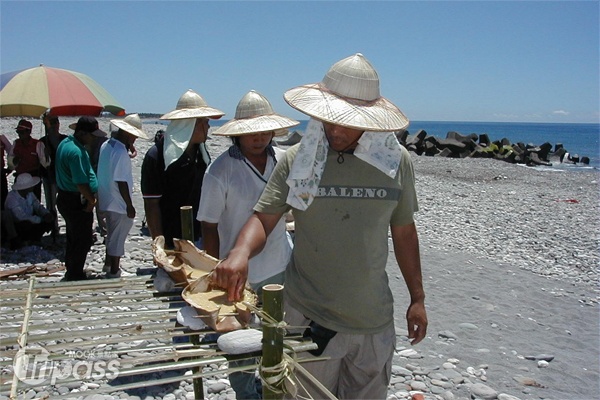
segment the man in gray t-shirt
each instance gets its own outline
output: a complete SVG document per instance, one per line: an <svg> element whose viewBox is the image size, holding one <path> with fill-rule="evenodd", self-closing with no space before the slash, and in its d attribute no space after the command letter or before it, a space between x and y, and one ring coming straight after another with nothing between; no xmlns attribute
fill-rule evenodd
<svg viewBox="0 0 600 400"><path fill-rule="evenodd" d="M248 259L257 253L281 215L292 208L295 219L295 244L291 262L286 271L286 322L292 326L309 326L304 333L319 345L312 354L325 356L328 360L304 363L304 367L338 398L386 398L396 337L393 321L393 299L385 269L388 255L388 234L390 230L395 254L410 295L410 304L407 311L408 336L415 345L425 337L427 326L417 232L412 215L418 210L413 171L409 153L399 144L393 132L405 128L409 122L398 108L380 95L378 75L371 65L360 53L333 64L321 83L305 85L287 91L284 96L288 104L312 117L301 142L290 149L276 167L262 195L227 258L215 271L214 282L227 289L230 300L239 298L246 280ZM303 381L309 392L315 386Z"/></svg>

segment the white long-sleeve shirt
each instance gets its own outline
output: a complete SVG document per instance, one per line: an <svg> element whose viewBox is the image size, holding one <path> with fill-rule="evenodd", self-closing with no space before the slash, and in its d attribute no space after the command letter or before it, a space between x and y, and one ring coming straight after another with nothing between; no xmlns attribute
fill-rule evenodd
<svg viewBox="0 0 600 400"><path fill-rule="evenodd" d="M16 221L29 221L35 224L41 223L43 217L50 212L39 202L39 201L33 192L29 192L25 198L20 195L18 191L12 190L7 195L5 204L5 208L11 211Z"/></svg>

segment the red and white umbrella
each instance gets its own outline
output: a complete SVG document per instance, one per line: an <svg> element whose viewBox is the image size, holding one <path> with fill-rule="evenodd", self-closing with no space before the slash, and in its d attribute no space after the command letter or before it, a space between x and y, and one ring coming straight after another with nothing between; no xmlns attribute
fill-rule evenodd
<svg viewBox="0 0 600 400"><path fill-rule="evenodd" d="M47 111L50 115L63 116L74 116L87 115L98 116L101 112L106 111L118 116L125 115L125 109L105 89L87 75L73 71L42 66L0 74L0 117L10 116L39 117Z"/></svg>

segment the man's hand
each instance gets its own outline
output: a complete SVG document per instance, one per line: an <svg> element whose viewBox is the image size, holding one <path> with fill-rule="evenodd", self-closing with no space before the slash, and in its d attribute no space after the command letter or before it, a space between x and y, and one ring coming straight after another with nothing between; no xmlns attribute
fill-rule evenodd
<svg viewBox="0 0 600 400"><path fill-rule="evenodd" d="M131 219L135 218L136 214L136 211L133 205L127 205L126 210L128 218L132 218Z"/></svg>
<svg viewBox="0 0 600 400"><path fill-rule="evenodd" d="M246 283L248 272L248 256L245 256L239 252L232 251L226 259L222 260L212 272L212 282L217 286L226 289L229 301L240 301L243 296L243 291Z"/></svg>
<svg viewBox="0 0 600 400"><path fill-rule="evenodd" d="M93 196L92 201L88 200L84 209L85 212L92 212L96 204L96 200Z"/></svg>
<svg viewBox="0 0 600 400"><path fill-rule="evenodd" d="M411 303L407 311L406 316L408 326L408 337L411 341L411 345L415 345L421 341L425 337L428 323L427 318L425 307L423 302L417 302L415 303Z"/></svg>

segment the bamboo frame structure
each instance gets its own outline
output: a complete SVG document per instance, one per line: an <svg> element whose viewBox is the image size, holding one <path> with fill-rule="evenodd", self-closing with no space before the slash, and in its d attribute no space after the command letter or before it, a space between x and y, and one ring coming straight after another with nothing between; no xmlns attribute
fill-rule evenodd
<svg viewBox="0 0 600 400"><path fill-rule="evenodd" d="M207 377L219 377L226 373L256 370L257 364L234 368L227 365L230 360L256 358L261 352L233 356L222 353L214 342L198 342L174 343L173 338L210 334L214 331L192 331L186 327L176 326L176 313L184 303L178 293L161 293L154 290L151 276L134 276L117 279L76 282L47 282L34 276L27 281L0 281L0 311L4 317L0 331L0 394L16 400L32 388L52 390L52 385L46 381L33 384L22 382L12 368L20 350L41 347L48 353L47 361L58 365L99 360L85 354L106 353L120 362L117 379L91 376L78 377L59 377L55 386L76 382L94 382L100 387L79 393L87 395L109 393L176 383L184 380L199 381ZM315 344L297 341L295 336L287 336L284 343L284 352L300 353L315 348ZM150 375L169 370L174 376L158 377ZM72 398L73 394L51 395L55 399ZM121 383L119 378L127 378L134 381ZM277 335L283 335L283 329L277 328Z"/></svg>
<svg viewBox="0 0 600 400"><path fill-rule="evenodd" d="M0 365L7 367L13 364L20 350L34 347L43 348L48 354L48 360L53 363L98 360L84 355L102 352L118 359L120 363L118 377L137 377L137 382L122 384L112 384L108 379L59 379L56 384L64 384L74 381L93 381L101 384L98 389L85 391L86 394L114 392L124 390L177 382L189 379L202 381L203 377L221 375L228 370L207 370L207 365L227 363L227 359L214 343L173 343L173 338L210 333L212 331L194 332L185 327L175 327L176 313L183 302L179 294L162 294L152 289L152 278L142 276L117 279L76 282L42 282L33 276L27 281L1 282L0 287L0 309L5 317L0 334ZM47 381L32 385L23 383L13 371L0 376L0 394L16 399L25 390L38 386L48 386ZM178 375L165 379L153 379L147 374L166 370L179 371ZM185 375L186 369L195 368L193 375ZM12 368L2 368L6 371Z"/></svg>

